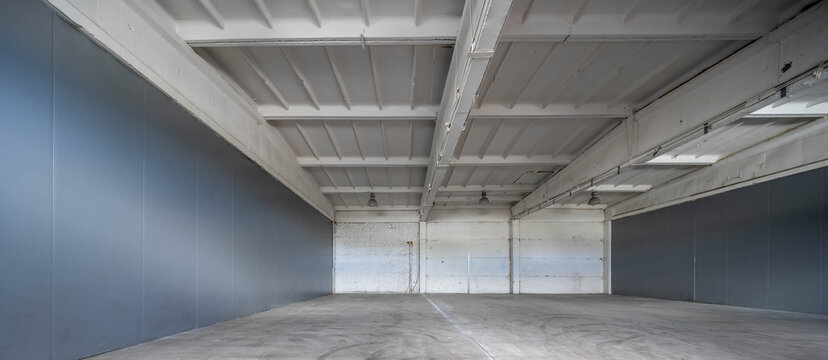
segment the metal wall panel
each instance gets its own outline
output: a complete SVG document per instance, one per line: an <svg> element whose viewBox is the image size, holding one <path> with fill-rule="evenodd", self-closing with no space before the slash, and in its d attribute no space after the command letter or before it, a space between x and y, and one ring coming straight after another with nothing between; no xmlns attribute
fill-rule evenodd
<svg viewBox="0 0 828 360"><path fill-rule="evenodd" d="M822 297L821 312L824 314L828 314L828 167L825 167L822 172L823 185L822 188L822 197L823 201L822 208L822 288Z"/></svg>
<svg viewBox="0 0 828 360"><path fill-rule="evenodd" d="M257 312L258 308L257 286L258 268L258 235L256 211L258 207L255 196L251 191L256 185L254 176L257 169L251 161L243 161L236 169L234 184L234 189L245 190L234 193L233 221L234 225L233 251L234 263L234 316L238 317L248 315Z"/></svg>
<svg viewBox="0 0 828 360"><path fill-rule="evenodd" d="M144 204L143 209L144 237L144 339L154 339L196 327L196 236L197 154L196 121L168 98L152 87L146 86L144 101L145 114L144 133L144 165L143 169L144 187Z"/></svg>
<svg viewBox="0 0 828 360"><path fill-rule="evenodd" d="M768 258L768 183L762 183L754 186L738 189L727 193L729 205L729 222L725 225L728 229L728 304L741 306L767 308Z"/></svg>
<svg viewBox="0 0 828 360"><path fill-rule="evenodd" d="M0 2L0 120L4 131L0 133L0 359L75 359L331 292L332 238L330 221L159 92L37 1L12 0Z"/></svg>
<svg viewBox="0 0 828 360"><path fill-rule="evenodd" d="M685 205L657 210L649 213L647 217L634 216L613 221L612 258L612 285L613 293L679 300L693 299L693 221L685 215L692 210Z"/></svg>
<svg viewBox="0 0 828 360"><path fill-rule="evenodd" d="M17 359L42 359L51 357L51 328L52 180L52 82L51 11L41 1L0 1L0 222L0 358Z"/></svg>
<svg viewBox="0 0 828 360"><path fill-rule="evenodd" d="M233 180L234 166L242 157L226 142L205 126L198 126L198 147L197 186L198 198L197 209L198 215L197 228L197 311L198 327L233 319L233 257L228 255L233 253Z"/></svg>
<svg viewBox="0 0 828 360"><path fill-rule="evenodd" d="M54 302L54 352L57 359L72 359L141 342L142 337L143 291L143 256L142 206L143 200L142 166L143 98L144 82L66 23L58 20L54 22Z"/></svg>
<svg viewBox="0 0 828 360"><path fill-rule="evenodd" d="M664 283L657 281L645 270L661 262L660 256L672 258L682 252L695 261L694 295L695 301L761 308L828 314L827 292L828 282L828 193L828 168L822 168L746 187L687 203L613 221L612 285L614 293L656 297L664 297ZM693 234L693 247L671 245L672 255L663 254L666 245L678 238L685 238L684 234ZM688 218L694 222L694 229L688 231L684 225ZM685 282L685 275L671 274L674 279Z"/></svg>
<svg viewBox="0 0 828 360"><path fill-rule="evenodd" d="M726 196L714 196L701 199L695 202L696 265L695 284L695 299L700 302L717 303L727 303L727 259L727 227L722 225L722 221L728 219L728 204Z"/></svg>
<svg viewBox="0 0 828 360"><path fill-rule="evenodd" d="M823 182L822 171L813 171L808 173L781 178L770 183L769 220L769 299L768 307L775 309L815 313L820 311L821 294L822 226L822 197L813 195L820 193Z"/></svg>

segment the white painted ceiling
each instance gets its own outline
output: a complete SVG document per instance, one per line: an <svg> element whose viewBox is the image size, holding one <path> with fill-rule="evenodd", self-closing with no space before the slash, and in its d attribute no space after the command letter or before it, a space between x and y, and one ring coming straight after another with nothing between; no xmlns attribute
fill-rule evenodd
<svg viewBox="0 0 828 360"><path fill-rule="evenodd" d="M337 210L365 210L370 193L375 193L381 209L418 209L431 150L435 124L464 7L464 0L156 0L172 19L178 34L237 88L286 139L301 165L310 173ZM508 19L435 202L436 207L476 207L482 190L486 190L492 207L508 207L565 166L629 115L796 15L808 0L515 0ZM803 117L789 118L789 112L779 111L760 118L747 118L715 130L716 135L670 151L672 158L715 156L718 160L813 119ZM632 166L612 180L613 185L660 185L707 164L676 163ZM821 89L779 106L821 107L827 98ZM625 199L636 193L602 191L602 201L608 205ZM586 191L567 197L565 204L585 204L590 194Z"/></svg>

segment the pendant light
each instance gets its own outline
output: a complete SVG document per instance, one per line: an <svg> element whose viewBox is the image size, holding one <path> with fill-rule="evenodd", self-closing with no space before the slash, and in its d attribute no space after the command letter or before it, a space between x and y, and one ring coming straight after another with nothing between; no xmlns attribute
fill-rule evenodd
<svg viewBox="0 0 828 360"><path fill-rule="evenodd" d="M488 199L486 191L482 191L481 197L479 200L479 205L481 205L485 206L490 204L490 200Z"/></svg>
<svg viewBox="0 0 828 360"><path fill-rule="evenodd" d="M598 196L597 197L597 192L593 191L591 194L591 196L588 201L588 205L592 205L592 206L601 204L601 202Z"/></svg>
<svg viewBox="0 0 828 360"><path fill-rule="evenodd" d="M372 191L372 193L370 193L370 198L367 203L368 207L377 207L378 205L378 203L376 199L375 200L375 195Z"/></svg>

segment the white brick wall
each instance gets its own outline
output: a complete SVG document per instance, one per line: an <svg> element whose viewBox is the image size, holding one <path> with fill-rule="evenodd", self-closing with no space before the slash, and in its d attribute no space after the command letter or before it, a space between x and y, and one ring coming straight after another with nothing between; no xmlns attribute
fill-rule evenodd
<svg viewBox="0 0 828 360"><path fill-rule="evenodd" d="M418 292L419 262L419 223L338 223L334 224L335 268L334 293L363 292L382 292L405 293L409 292L409 280L414 293Z"/></svg>
<svg viewBox="0 0 828 360"><path fill-rule="evenodd" d="M567 210L551 213L545 218L518 221L519 231L518 255L519 289L520 293L602 293L604 289L603 275L604 269L604 236L603 215L600 211L590 210Z"/></svg>
<svg viewBox="0 0 828 360"><path fill-rule="evenodd" d="M494 211L433 211L433 218L423 226L420 235L420 224L401 217L379 217L374 214L355 214L349 217L337 215L341 220L362 222L339 222L335 224L335 292L386 292L405 293L409 291L409 279L416 294L421 287L428 293L507 293L511 290L517 293L600 293L604 291L604 237L603 212L599 210L565 209L548 209L519 221L510 222L508 210L501 214ZM413 243L409 257L409 240ZM424 271L420 274L420 263Z"/></svg>

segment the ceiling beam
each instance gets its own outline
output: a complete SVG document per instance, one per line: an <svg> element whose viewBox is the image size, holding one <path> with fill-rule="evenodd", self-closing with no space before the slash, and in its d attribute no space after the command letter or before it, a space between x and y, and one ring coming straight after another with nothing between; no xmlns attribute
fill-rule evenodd
<svg viewBox="0 0 828 360"><path fill-rule="evenodd" d="M543 208L568 192L589 187L592 182L605 179L609 181L619 170L651 159L656 149L667 149L676 141L701 134L706 125L718 126L737 120L757 107L769 104L778 99L779 90L792 80L811 71L828 58L828 47L824 47L824 40L828 35L828 2L823 1L793 19L769 32L761 39L752 43L636 112L621 125L614 128L560 171L540 185L537 189L511 208L513 217L519 218ZM786 72L779 71L790 62Z"/></svg>
<svg viewBox="0 0 828 360"><path fill-rule="evenodd" d="M429 159L424 157L393 156L369 157L364 158L360 157L318 157L318 152L315 148L311 147L313 157L299 157L298 161L301 166L306 168L317 167L337 167L341 168L358 167L425 167L429 165ZM515 155L504 157L497 155L481 156L473 155L453 158L447 166L499 167L522 166L563 166L571 163L572 157L568 155L549 156L545 155L535 155L528 157L524 155ZM308 136L300 125L296 123L302 137L310 146Z"/></svg>
<svg viewBox="0 0 828 360"><path fill-rule="evenodd" d="M437 118L438 106L422 105L412 110L409 105L391 105L385 106L381 109L374 105L359 105L353 104L350 109L343 105L321 105L318 110L313 106L294 105L288 110L280 106L266 105L259 106L259 111L264 118L270 121L280 121L289 120L293 121L308 120L387 120L393 121L398 120L402 121L417 120L429 120L433 121Z"/></svg>
<svg viewBox="0 0 828 360"><path fill-rule="evenodd" d="M302 84L308 96L316 109L320 109L320 104L317 97L310 84L306 77L299 67L296 60L293 56L292 51L287 47L282 47L281 50L285 58L288 62L290 66L293 70L295 74L298 79Z"/></svg>
<svg viewBox="0 0 828 360"><path fill-rule="evenodd" d="M197 0L202 7L208 14L218 27L218 28L223 30L225 27L225 22L223 17L218 11L215 7L211 0Z"/></svg>
<svg viewBox="0 0 828 360"><path fill-rule="evenodd" d="M273 29L274 24L272 15L263 0L253 0L256 7L259 12L260 13L270 29Z"/></svg>
<svg viewBox="0 0 828 360"><path fill-rule="evenodd" d="M266 73L264 71L247 48L239 48L238 50L241 57L263 82L280 103L284 110L289 110L290 106L289 104L281 92Z"/></svg>
<svg viewBox="0 0 828 360"><path fill-rule="evenodd" d="M517 21L509 22L504 27L500 40L505 41L580 41L635 41L706 40L753 40L760 37L768 31L767 25L761 22L740 22L728 23L727 19L713 20L705 17L693 18L688 17L699 3L690 1L684 6L672 21L665 21L664 17L638 12L636 7L627 11L625 18L635 15L635 21L586 21L579 21L573 24L568 20L554 14L532 14L533 20L523 23Z"/></svg>
<svg viewBox="0 0 828 360"><path fill-rule="evenodd" d="M421 193L425 189L421 186L379 186L375 187L367 186L338 187L328 186L322 186L321 191L326 194L363 193ZM486 191L495 193L504 192L513 192L520 193L529 192L535 189L536 185L491 185L487 186L475 185L467 186L441 186L439 192L477 192Z"/></svg>
<svg viewBox="0 0 828 360"><path fill-rule="evenodd" d="M318 5L315 0L307 0L307 4L316 24L318 28L321 28L323 24L322 25L322 20L320 11Z"/></svg>
<svg viewBox="0 0 828 360"><path fill-rule="evenodd" d="M329 63L333 72L345 104L348 110L351 110L352 105L350 97L343 77L340 69L338 60L335 53L333 49L329 47L324 47L327 58L328 56Z"/></svg>
<svg viewBox="0 0 828 360"><path fill-rule="evenodd" d="M622 118L631 115L631 105L623 105L611 108L604 103L585 103L581 104L567 103L552 103L543 108L530 104L517 104L512 108L496 104L488 104L484 105L478 109L473 109L468 116L475 119L482 118L494 118L515 119L519 118L542 119L581 118L587 119L594 118Z"/></svg>
<svg viewBox="0 0 828 360"><path fill-rule="evenodd" d="M475 156L462 156L459 158L453 158L450 164L452 166L496 166L500 167L513 166L563 166L571 163L572 157L568 155L551 156L535 155L529 157L521 155L516 155L504 157L498 155L490 156L481 157ZM544 143L548 140L542 139L538 143Z"/></svg>
<svg viewBox="0 0 828 360"><path fill-rule="evenodd" d="M461 22L469 25L459 30L442 98L440 111L434 133L423 195L420 206L421 219L425 220L445 175L458 141L471 109L487 68L494 53L498 39L512 4L512 0L467 0L465 5Z"/></svg>
<svg viewBox="0 0 828 360"><path fill-rule="evenodd" d="M481 196L479 195L474 195L468 196L439 196L435 198L435 202L445 203L450 202L466 202L477 203ZM522 196L518 195L504 196L487 195L490 201L495 202L515 202L521 200Z"/></svg>
<svg viewBox="0 0 828 360"><path fill-rule="evenodd" d="M177 103L190 114L208 127L327 217L333 220L334 210L333 204L319 189L319 185L310 173L300 167L289 144L277 130L267 126L260 126L263 120L256 108L252 106L206 61L180 40L168 23L163 22L164 10L154 1L106 0L106 6L95 7L79 6L74 2L63 0L48 0L50 5L103 48ZM177 71L187 76L163 76Z"/></svg>
<svg viewBox="0 0 828 360"><path fill-rule="evenodd" d="M396 157L392 156L387 158L383 157L367 157L364 159L360 157L343 157L340 159L337 157L323 157L318 159L314 157L310 158L306 157L299 157L298 160L300 166L308 168L313 167L326 167L335 168L362 167L366 168L377 167L424 167L428 166L428 158L422 157L414 157L409 160L408 156L402 157Z"/></svg>
<svg viewBox="0 0 828 360"><path fill-rule="evenodd" d="M423 189L422 185L418 187L398 186L379 186L375 187L367 186L345 187L337 187L328 186L324 187L321 187L321 191L326 194L356 193L372 193L370 192L379 193L421 193Z"/></svg>
<svg viewBox="0 0 828 360"><path fill-rule="evenodd" d="M366 205L361 205L359 206L336 206L334 207L336 211L366 210L373 211L381 211L416 210L419 208L415 205L398 205L394 206L386 205L380 205L376 207L369 207Z"/></svg>
<svg viewBox="0 0 828 360"><path fill-rule="evenodd" d="M443 45L454 44L460 24L458 17L439 17L429 18L427 26L416 26L414 22L396 21L386 17L384 21L369 21L370 16L363 13L362 17L336 19L336 21L329 21L320 26L313 20L290 19L274 21L272 28L262 26L261 19L234 19L224 23L224 28L217 27L214 23L200 22L176 22L176 30L181 38L193 47L260 46L340 46L405 45L424 44Z"/></svg>

